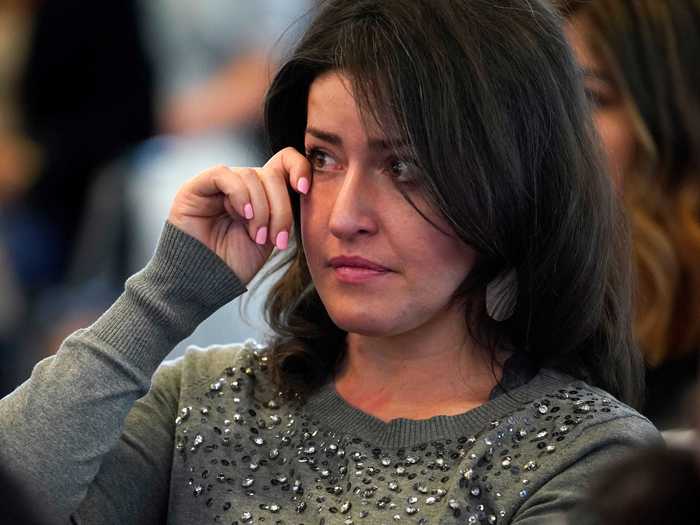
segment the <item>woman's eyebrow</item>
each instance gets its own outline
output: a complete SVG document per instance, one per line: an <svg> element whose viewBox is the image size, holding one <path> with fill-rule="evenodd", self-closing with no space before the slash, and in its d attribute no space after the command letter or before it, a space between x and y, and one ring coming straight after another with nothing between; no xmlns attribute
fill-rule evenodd
<svg viewBox="0 0 700 525"><path fill-rule="evenodd" d="M305 131L306 133L311 135L318 139L322 140L331 144L338 146L342 145L342 139L338 135L320 130L316 128L311 127L307 127Z"/></svg>
<svg viewBox="0 0 700 525"><path fill-rule="evenodd" d="M377 151L394 150L399 150L408 147L408 142L403 139L369 139L369 145L370 149Z"/></svg>
<svg viewBox="0 0 700 525"><path fill-rule="evenodd" d="M369 140L369 148L376 151L393 150L402 148L408 146L407 140L399 139L371 138ZM335 146L341 146L343 142L341 137L339 135L321 130L313 127L306 127L306 133Z"/></svg>

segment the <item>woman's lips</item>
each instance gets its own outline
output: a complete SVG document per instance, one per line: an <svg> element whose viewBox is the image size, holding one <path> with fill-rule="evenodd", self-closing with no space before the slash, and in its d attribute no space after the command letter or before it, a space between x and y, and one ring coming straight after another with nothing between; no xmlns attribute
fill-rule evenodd
<svg viewBox="0 0 700 525"><path fill-rule="evenodd" d="M329 263L333 268L343 267L362 268L377 271L391 271L387 267L359 256L338 256L330 259Z"/></svg>
<svg viewBox="0 0 700 525"><path fill-rule="evenodd" d="M329 264L334 270L334 273L340 281L348 283L359 283L364 282L384 276L392 272L390 269L382 265L357 256L340 256L330 259Z"/></svg>

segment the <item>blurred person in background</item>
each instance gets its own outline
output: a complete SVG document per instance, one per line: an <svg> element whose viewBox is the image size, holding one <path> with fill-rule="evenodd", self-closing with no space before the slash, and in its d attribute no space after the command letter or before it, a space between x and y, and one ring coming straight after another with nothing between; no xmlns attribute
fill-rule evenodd
<svg viewBox="0 0 700 525"><path fill-rule="evenodd" d="M600 472L597 480L593 485L587 504L580 506L570 517L554 522L558 525L683 525L696 521L700 513L700 501L697 496L700 489L700 467L695 460L697 450L657 447L636 452L623 460Z"/></svg>
<svg viewBox="0 0 700 525"><path fill-rule="evenodd" d="M153 128L150 94L152 89L134 3L114 0L95 4L68 0L60 2L36 2L29 44L18 91L20 139L31 144L34 162L25 168L24 185L5 198L3 204L3 223L13 264L23 288L32 296L48 286L60 283L65 274L85 207L85 200L97 170L124 152L128 147L149 136Z"/></svg>
<svg viewBox="0 0 700 525"><path fill-rule="evenodd" d="M0 3L0 203L8 202L16 195L23 192L32 179L32 174L36 171L37 157L35 149L28 139L19 132L20 123L18 93L18 85L26 56L31 33L32 7L30 2L19 0L6 0Z"/></svg>
<svg viewBox="0 0 700 525"><path fill-rule="evenodd" d="M176 0L142 0L141 5L146 42L155 73L158 136L141 146L134 156L134 165L126 190L126 214L130 221L128 264L130 273L142 268L152 256L176 191L191 175L217 163L225 165L258 165L264 162L267 153L262 134L262 102L276 65L305 26L303 18L312 5L312 0L261 0L254 2L233 2L229 0L202 0L195 2ZM193 336L178 345L172 356L183 352L189 344L209 345L231 337L242 340L251 337L262 341L268 332L262 316L262 292L248 301L244 311L240 300L226 306L201 325ZM272 284L271 280L262 285L266 288Z"/></svg>
<svg viewBox="0 0 700 525"><path fill-rule="evenodd" d="M32 322L41 330L48 329L49 318L37 319L37 310L53 289L66 283L77 241L84 224L86 207L96 178L103 167L153 132L152 82L141 35L136 5L133 1L113 0L97 3L66 0L59 2L3 2L3 19L15 35L2 57L3 67L13 72L5 75L7 109L11 108L12 119L5 119L0 137L0 238L3 280L17 292L9 308L15 315L5 332L6 347L2 365L9 379L13 376L12 368L19 368L16 375L23 377L26 371L11 356L23 354L22 344L15 332L21 327L25 331ZM2 41L9 41L11 36L3 31ZM24 302L28 310L18 308Z"/></svg>
<svg viewBox="0 0 700 525"><path fill-rule="evenodd" d="M113 0L98 3L64 0L60 2L11 2L3 4L3 28L11 29L15 36L2 55L3 67L13 72L5 76L9 92L5 98L12 109L12 120L6 120L0 135L0 250L3 280L16 291L11 308L25 303L28 308L13 319L14 327L26 330L34 318L38 328L43 329L49 324L46 318L36 320L36 309L55 287L65 285L95 179L102 168L151 134L153 129L152 82L139 27L136 6L133 1ZM15 365L7 354L22 354L17 336L8 328L3 367L10 378ZM2 41L8 41L10 36L3 31ZM21 369L17 374L21 378L27 372Z"/></svg>
<svg viewBox="0 0 700 525"><path fill-rule="evenodd" d="M0 217L5 203L9 202L30 183L37 168L36 148L19 131L19 123L17 93L20 74L27 51L31 25L31 6L29 2L8 0L0 3ZM14 356L12 341L16 327L25 310L24 296L21 292L7 249L3 234L0 227L0 360L0 395L7 391L14 379L11 367L7 367L8 361Z"/></svg>
<svg viewBox="0 0 700 525"><path fill-rule="evenodd" d="M647 399L643 412L662 428L689 426L684 406L697 376L698 353L700 349L700 70L700 0L565 0L560 2L568 21L568 33L583 71L585 87L591 101L597 126L613 172L631 217L638 284L635 336L647 362Z"/></svg>

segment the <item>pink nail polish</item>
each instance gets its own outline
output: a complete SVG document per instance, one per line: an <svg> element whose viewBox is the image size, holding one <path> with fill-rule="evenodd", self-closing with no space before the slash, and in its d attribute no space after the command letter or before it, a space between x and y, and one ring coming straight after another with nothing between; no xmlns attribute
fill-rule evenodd
<svg viewBox="0 0 700 525"><path fill-rule="evenodd" d="M252 205L248 202L244 207L244 215L246 219L252 219L254 216Z"/></svg>
<svg viewBox="0 0 700 525"><path fill-rule="evenodd" d="M303 177L298 180L297 187L298 191L303 194L307 194L309 189L309 181L307 178Z"/></svg>
<svg viewBox="0 0 700 525"><path fill-rule="evenodd" d="M267 232L268 230L266 226L264 226L259 228L256 234L256 243L260 245L264 245L266 243L267 237Z"/></svg>
<svg viewBox="0 0 700 525"><path fill-rule="evenodd" d="M289 235L287 231L283 230L278 233L276 239L275 243L276 247L280 250L283 250L287 248L288 244L288 237Z"/></svg>

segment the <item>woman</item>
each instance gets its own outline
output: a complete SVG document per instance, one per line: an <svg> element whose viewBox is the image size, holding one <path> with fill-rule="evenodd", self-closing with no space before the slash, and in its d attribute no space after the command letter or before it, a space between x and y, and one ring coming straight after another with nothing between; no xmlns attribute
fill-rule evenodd
<svg viewBox="0 0 700 525"><path fill-rule="evenodd" d="M39 363L30 380L2 403L3 459L62 520L71 514L78 523L304 522L536 523L572 508L597 467L659 437L651 424L620 401L633 403L639 391L641 366L631 342L625 232L609 178L600 166L582 90L556 14L542 2L498 1L326 1L293 54L274 79L266 103L266 123L275 155L261 168L213 168L192 179L178 192L156 254L147 267L128 281L124 295L96 324L68 338L55 358ZM240 294L276 246L287 269L267 300L270 322L277 335L264 349L252 343L189 352L180 362L160 367L148 389L150 376L168 350L216 308Z"/></svg>
<svg viewBox="0 0 700 525"><path fill-rule="evenodd" d="M635 334L648 366L648 390L643 412L662 428L689 426L690 418L682 416L683 406L697 377L700 337L700 168L700 69L696 66L700 49L700 3L693 0L591 0L583 2L565 2L564 9L569 18L568 35L584 71L585 86L593 105L595 120L631 216L638 284L637 313L635 320Z"/></svg>

